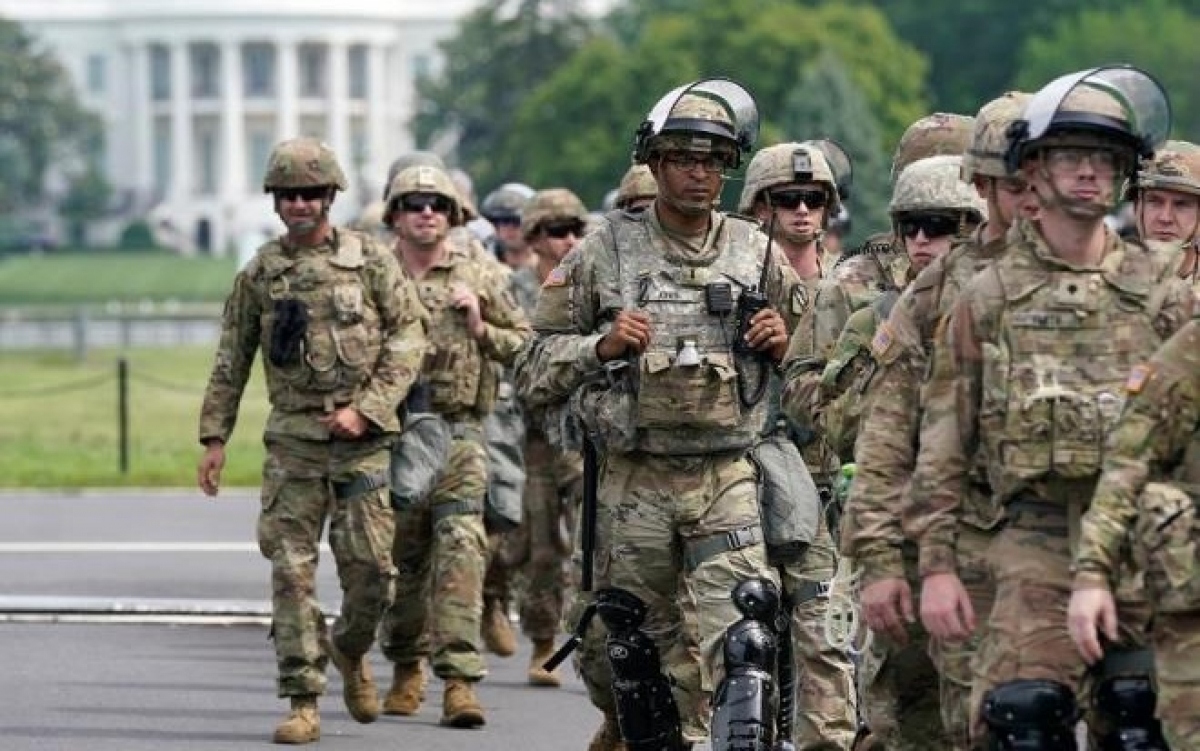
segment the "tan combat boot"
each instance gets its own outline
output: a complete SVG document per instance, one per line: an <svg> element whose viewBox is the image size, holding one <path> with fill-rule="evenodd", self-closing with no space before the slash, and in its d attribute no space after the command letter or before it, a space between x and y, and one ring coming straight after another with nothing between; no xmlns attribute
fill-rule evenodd
<svg viewBox="0 0 1200 751"><path fill-rule="evenodd" d="M408 716L415 714L419 709L425 697L426 678L421 662L405 664L394 664L392 685L385 698L383 710L385 714Z"/></svg>
<svg viewBox="0 0 1200 751"><path fill-rule="evenodd" d="M561 681L556 669L554 672L546 671L542 666L554 653L554 644L553 639L534 639L533 644L533 651L528 672L528 681L530 685L545 687L560 687Z"/></svg>
<svg viewBox="0 0 1200 751"><path fill-rule="evenodd" d="M277 744L288 744L292 745L305 744L318 741L321 734L316 695L291 697L291 710L289 716L275 728L273 742Z"/></svg>
<svg viewBox="0 0 1200 751"><path fill-rule="evenodd" d="M626 746L622 740L616 716L605 713L604 721L593 737L586 751L626 751Z"/></svg>
<svg viewBox="0 0 1200 751"><path fill-rule="evenodd" d="M440 721L442 725L457 728L478 728L485 724L483 709L476 696L471 683L461 679L446 679L443 701L443 715Z"/></svg>
<svg viewBox="0 0 1200 751"><path fill-rule="evenodd" d="M486 648L495 655L503 657L512 656L516 651L516 638L507 614L503 599L490 598L485 601L481 625L481 634Z"/></svg>
<svg viewBox="0 0 1200 751"><path fill-rule="evenodd" d="M380 715L380 705L377 690L366 655L354 660L341 653L332 640L327 641L329 657L343 677L343 698L348 711L358 723L373 723Z"/></svg>

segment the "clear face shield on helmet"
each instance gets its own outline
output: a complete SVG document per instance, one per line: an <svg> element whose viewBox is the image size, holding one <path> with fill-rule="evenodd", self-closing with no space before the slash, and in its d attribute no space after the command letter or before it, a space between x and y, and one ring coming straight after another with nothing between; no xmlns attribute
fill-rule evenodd
<svg viewBox="0 0 1200 751"><path fill-rule="evenodd" d="M736 144L735 163L729 166L736 168L740 163L741 156L751 150L757 138L760 124L759 115L754 99L746 89L734 81L723 78L713 78L682 85L665 94L654 106L636 131L635 160L643 163L648 159L651 141L665 131L676 131L705 133L731 140ZM680 99L689 94L714 101L723 107L732 125L709 119L672 116Z"/></svg>
<svg viewBox="0 0 1200 751"><path fill-rule="evenodd" d="M819 150L824 157L832 173L838 196L843 202L849 198L853 177L853 171L852 162L848 153L841 145L832 139L823 138L804 141L802 145L811 146Z"/></svg>

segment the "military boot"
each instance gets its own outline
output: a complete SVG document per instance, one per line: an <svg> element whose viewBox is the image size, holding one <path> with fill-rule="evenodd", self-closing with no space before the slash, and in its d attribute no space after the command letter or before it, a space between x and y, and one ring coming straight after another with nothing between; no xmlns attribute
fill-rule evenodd
<svg viewBox="0 0 1200 751"><path fill-rule="evenodd" d="M317 697L313 695L291 697L291 711L287 718L276 727L273 737L273 743L294 745L311 743L319 740L321 734L317 703Z"/></svg>
<svg viewBox="0 0 1200 751"><path fill-rule="evenodd" d="M380 704L377 690L366 655L361 656L357 659L352 659L342 653L330 639L327 643L329 657L343 677L343 698L348 711L358 723L373 723L380 715Z"/></svg>
<svg viewBox="0 0 1200 751"><path fill-rule="evenodd" d="M513 656L516 650L516 638L509 620L506 607L502 599L490 598L485 601L481 627L481 634L486 648L495 655L503 657Z"/></svg>
<svg viewBox="0 0 1200 751"><path fill-rule="evenodd" d="M440 721L442 725L458 728L475 728L482 727L485 723L483 709L476 696L471 683L461 679L446 679L443 701L443 715Z"/></svg>
<svg viewBox="0 0 1200 751"><path fill-rule="evenodd" d="M554 639L533 639L533 651L528 672L528 681L530 685L546 687L559 687L562 682L556 671L551 672L543 668L544 663L554 655Z"/></svg>
<svg viewBox="0 0 1200 751"><path fill-rule="evenodd" d="M415 714L419 709L425 697L426 678L421 662L405 664L395 663L393 671L393 681L384 702L383 710L385 714L408 716Z"/></svg>
<svg viewBox="0 0 1200 751"><path fill-rule="evenodd" d="M616 716L605 713L604 722L594 735L586 751L626 751L627 747L622 740Z"/></svg>

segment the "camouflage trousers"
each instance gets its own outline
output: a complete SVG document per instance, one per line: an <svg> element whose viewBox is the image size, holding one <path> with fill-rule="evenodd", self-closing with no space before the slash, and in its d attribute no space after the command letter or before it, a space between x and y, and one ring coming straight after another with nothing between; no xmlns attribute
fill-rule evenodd
<svg viewBox="0 0 1200 751"><path fill-rule="evenodd" d="M278 694L282 697L324 693L328 657L321 641L329 635L316 592L316 573L321 535L328 518L329 538L342 591L342 608L331 635L340 651L353 658L366 653L373 643L382 614L391 601L394 572L391 555L394 520L387 488L357 490L353 482L359 478L386 476L389 460L388 439L354 442L316 442L271 435L265 437L266 448L257 535L260 551L272 564L272 628L278 668Z"/></svg>
<svg viewBox="0 0 1200 751"><path fill-rule="evenodd" d="M1070 547L1065 514L1024 514L1010 518L1009 524L995 535L986 555L996 583L995 600L982 635L975 663L971 701L973 738L983 738L987 732L980 713L985 694L999 684L1026 679L1056 681L1070 688L1087 714L1087 723L1094 735L1106 727L1107 719L1088 711L1093 680L1070 637L1067 622L1067 610L1071 594ZM1148 606L1137 592L1141 582L1122 578L1128 583L1116 592L1120 631L1115 649L1135 649L1147 645Z"/></svg>
<svg viewBox="0 0 1200 751"><path fill-rule="evenodd" d="M408 664L427 656L437 677L480 680L487 672L480 650L480 632L482 609L482 585L487 547L482 512L487 478L485 449L478 438L456 439L452 442L448 462L429 499L397 512L393 556L397 568L396 599L384 618L381 641L386 658L395 663Z"/></svg>
<svg viewBox="0 0 1200 751"><path fill-rule="evenodd" d="M1172 749L1200 749L1200 613L1164 614L1155 615L1152 631L1152 640L1155 656L1157 687L1157 713L1162 722L1167 739Z"/></svg>
<svg viewBox="0 0 1200 751"><path fill-rule="evenodd" d="M918 621L909 625L907 644L897 644L877 634L862 659L859 673L861 710L870 732L870 740L862 749L873 751L910 751L951 748L951 742L943 728L940 704L939 677L929 654L929 635Z"/></svg>
<svg viewBox="0 0 1200 751"><path fill-rule="evenodd" d="M824 628L829 599L817 592L834 577L837 561L832 538L825 522L825 514L821 514L817 535L800 563L785 567L783 584L797 601L791 624L797 679L794 743L797 751L837 750L849 751L856 736L858 721L857 693L855 687L855 667L849 654L828 645Z"/></svg>
<svg viewBox="0 0 1200 751"><path fill-rule="evenodd" d="M570 583L568 569L575 514L582 497L582 458L577 454L564 452L550 445L540 432L530 431L525 442L526 477L522 525L507 536L505 558L509 565L522 571L525 588L521 597L520 613L522 630L531 640L554 639L560 625Z"/></svg>

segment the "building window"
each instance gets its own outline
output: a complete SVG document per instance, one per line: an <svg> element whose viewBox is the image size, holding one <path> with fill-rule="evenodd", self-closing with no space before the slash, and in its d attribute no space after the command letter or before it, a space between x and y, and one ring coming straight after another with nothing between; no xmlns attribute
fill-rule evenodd
<svg viewBox="0 0 1200 751"><path fill-rule="evenodd" d="M275 49L272 45L264 43L252 43L245 45L243 51L243 71L244 87L247 97L273 97L275 90L275 78L276 58Z"/></svg>
<svg viewBox="0 0 1200 751"><path fill-rule="evenodd" d="M251 126L248 136L247 160L248 176L248 184L252 186L261 186L263 181L269 157L274 144L274 132L270 126Z"/></svg>
<svg viewBox="0 0 1200 751"><path fill-rule="evenodd" d="M207 125L198 129L196 141L196 182L195 189L199 195L212 195L216 193L217 175L217 142L216 129L214 125Z"/></svg>
<svg viewBox="0 0 1200 751"><path fill-rule="evenodd" d="M365 118L359 116L351 117L349 137L351 154L350 161L356 172L361 172L367 164L370 158L370 146Z"/></svg>
<svg viewBox="0 0 1200 751"><path fill-rule="evenodd" d="M314 138L324 141L327 137L327 118L323 115L302 115L299 122L300 136Z"/></svg>
<svg viewBox="0 0 1200 751"><path fill-rule="evenodd" d="M420 53L412 56L411 61L411 67L414 79L420 79L427 78L432 72L432 62L429 54Z"/></svg>
<svg viewBox="0 0 1200 751"><path fill-rule="evenodd" d="M169 49L161 45L151 45L150 52L151 96L154 101L168 101L171 96L171 58Z"/></svg>
<svg viewBox="0 0 1200 751"><path fill-rule="evenodd" d="M89 92L93 94L103 94L106 88L106 57L102 54L94 53L89 55L88 54L86 66L87 86Z"/></svg>
<svg viewBox="0 0 1200 751"><path fill-rule="evenodd" d="M204 99L218 97L219 59L219 50L214 44L196 44L189 47L190 60L191 92L193 98Z"/></svg>
<svg viewBox="0 0 1200 751"><path fill-rule="evenodd" d="M309 44L299 46L300 96L304 98L321 98L326 95L327 87L327 47Z"/></svg>
<svg viewBox="0 0 1200 751"><path fill-rule="evenodd" d="M156 193L163 195L169 190L172 176L172 134L170 118L164 117L157 117L154 124L153 145L154 173L154 186Z"/></svg>
<svg viewBox="0 0 1200 751"><path fill-rule="evenodd" d="M349 61L348 65L349 79L349 94L352 99L359 100L366 100L369 95L369 84L370 66L368 56L368 48L364 45L355 45L349 48Z"/></svg>

